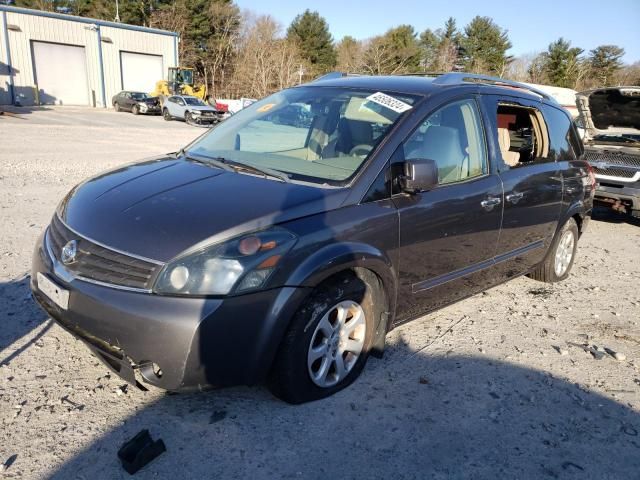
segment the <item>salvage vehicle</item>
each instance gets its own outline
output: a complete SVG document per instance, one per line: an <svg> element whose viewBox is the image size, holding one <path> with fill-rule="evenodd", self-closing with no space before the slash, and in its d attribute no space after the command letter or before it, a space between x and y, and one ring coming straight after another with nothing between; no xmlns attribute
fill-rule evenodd
<svg viewBox="0 0 640 480"><path fill-rule="evenodd" d="M167 98L163 106L163 118L168 121L175 119L185 120L189 124L203 125L204 124L211 125L219 122L223 120L227 117L227 112L212 107L200 99L192 96L182 95L176 95Z"/></svg>
<svg viewBox="0 0 640 480"><path fill-rule="evenodd" d="M143 92L121 91L112 98L112 104L116 112L125 111L129 111L135 115L142 114L160 114L161 110L159 98L155 97L152 97Z"/></svg>
<svg viewBox="0 0 640 480"><path fill-rule="evenodd" d="M74 187L61 202L34 250L31 283L33 295L54 320L87 344L97 357L128 382L171 390L191 390L266 382L278 397L294 404L332 395L356 380L370 355L383 355L386 334L398 325L522 275L550 283L566 279L572 267L579 239L589 223L595 180L587 163L578 159L584 150L570 116L550 97L521 84L473 74L451 73L433 78L413 76L338 76L281 91L239 112L180 151L107 171ZM275 113L292 105L305 105L313 120L297 127L277 123Z"/></svg>
<svg viewBox="0 0 640 480"><path fill-rule="evenodd" d="M640 218L640 86L632 87L606 87L582 92L576 97L580 113L580 121L587 131L584 140L585 148L585 158L592 165L597 182L595 201L598 205L607 206L619 212Z"/></svg>

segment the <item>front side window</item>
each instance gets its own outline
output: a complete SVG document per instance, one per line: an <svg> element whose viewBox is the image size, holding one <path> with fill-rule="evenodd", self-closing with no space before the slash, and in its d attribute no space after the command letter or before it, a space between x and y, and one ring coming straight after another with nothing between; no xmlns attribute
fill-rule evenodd
<svg viewBox="0 0 640 480"><path fill-rule="evenodd" d="M187 151L204 157L223 158L231 161L281 171L290 178L324 184L342 184L352 177L405 111L411 109L418 97L404 94L385 94L381 92L344 88L305 86L282 91L253 104L234 115L188 147Z"/></svg>
<svg viewBox="0 0 640 480"><path fill-rule="evenodd" d="M475 101L471 99L467 99L446 105L430 115L425 120L403 145L405 159L428 159L436 162L438 170L439 184L448 184L479 176L487 173L487 156L483 130L479 111Z"/></svg>

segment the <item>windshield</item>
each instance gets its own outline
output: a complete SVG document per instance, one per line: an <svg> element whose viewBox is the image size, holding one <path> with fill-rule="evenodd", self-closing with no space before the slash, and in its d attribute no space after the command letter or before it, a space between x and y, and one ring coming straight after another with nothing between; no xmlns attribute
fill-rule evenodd
<svg viewBox="0 0 640 480"><path fill-rule="evenodd" d="M146 93L138 92L132 92L131 95L132 98L136 100L143 100L149 97L148 96Z"/></svg>
<svg viewBox="0 0 640 480"><path fill-rule="evenodd" d="M183 97L185 102L189 105L200 106L205 106L206 104L201 100L197 98L191 97Z"/></svg>
<svg viewBox="0 0 640 480"><path fill-rule="evenodd" d="M290 178L322 183L342 183L354 174L403 113L411 108L417 97L413 96L350 89L308 86L281 91L254 104L231 117L188 147L188 152L205 157L222 159L283 172Z"/></svg>

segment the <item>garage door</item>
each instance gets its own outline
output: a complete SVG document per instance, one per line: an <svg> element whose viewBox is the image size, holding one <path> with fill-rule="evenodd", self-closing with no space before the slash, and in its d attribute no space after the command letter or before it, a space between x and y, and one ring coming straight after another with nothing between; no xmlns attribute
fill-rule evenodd
<svg viewBox="0 0 640 480"><path fill-rule="evenodd" d="M39 92L39 99L41 104L84 105L89 105L87 74L85 51L83 47L34 41L32 44L36 84Z"/></svg>
<svg viewBox="0 0 640 480"><path fill-rule="evenodd" d="M164 78L163 69L163 60L162 56L127 52L120 52L121 58L122 86L123 90L150 92L154 89L156 82Z"/></svg>

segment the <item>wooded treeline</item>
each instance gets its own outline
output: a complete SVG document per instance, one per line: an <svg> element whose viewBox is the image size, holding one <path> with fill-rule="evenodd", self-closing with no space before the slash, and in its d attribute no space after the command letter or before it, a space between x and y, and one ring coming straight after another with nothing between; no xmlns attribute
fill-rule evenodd
<svg viewBox="0 0 640 480"><path fill-rule="evenodd" d="M562 37L549 44L546 50L514 58L507 53L512 46L507 30L498 25L489 17L477 16L461 28L454 19L450 17L441 28L417 32L412 25L400 25L372 38L361 40L348 36L336 41L332 38L327 21L316 12L307 10L297 16L286 29L272 17L240 10L232 0L119 0L119 14L121 22L171 30L180 33L179 53L181 66L195 67L199 81L207 82L214 97L261 97L278 90L335 70L353 73L380 74L462 71L494 75L520 81L553 85L579 90L604 85L640 85L640 62L629 65L623 65L624 48L614 45L602 45L587 52ZM116 0L0 0L20 6L108 20L116 19Z"/></svg>

